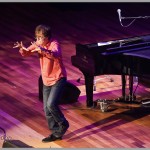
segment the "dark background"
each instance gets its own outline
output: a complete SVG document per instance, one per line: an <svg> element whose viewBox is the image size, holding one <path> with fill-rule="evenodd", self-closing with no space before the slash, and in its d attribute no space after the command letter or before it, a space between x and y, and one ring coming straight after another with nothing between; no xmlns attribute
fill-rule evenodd
<svg viewBox="0 0 150 150"><path fill-rule="evenodd" d="M15 38L18 39L27 40L26 37L33 38L34 30L37 25L42 23L49 24L52 28L55 36L61 40L70 37L73 43L80 42L91 42L102 41L120 38L128 37L137 36L150 33L150 18L146 19L138 19L130 26L126 28L121 26L119 22L119 18L118 16L117 9L121 9L121 13L123 17L127 17L148 16L150 15L150 3L128 3L130 2L124 3L119 3L115 2L107 3L97 2L93 3L91 2L73 3L69 2L59 3L47 3L49 2L41 3L17 3L0 3L0 29L1 33L0 40L3 41L8 40L12 40L10 34L14 34ZM125 25L129 24L132 20L122 20L122 23ZM68 25L72 27L68 29ZM65 31L65 33L62 32Z"/></svg>

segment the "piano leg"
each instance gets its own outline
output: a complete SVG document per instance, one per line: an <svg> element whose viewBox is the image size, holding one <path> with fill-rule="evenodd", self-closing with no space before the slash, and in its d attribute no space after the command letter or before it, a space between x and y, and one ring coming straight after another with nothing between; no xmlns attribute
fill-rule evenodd
<svg viewBox="0 0 150 150"><path fill-rule="evenodd" d="M133 75L129 75L129 101L131 101L131 102L137 99L136 98L136 97L133 92Z"/></svg>
<svg viewBox="0 0 150 150"><path fill-rule="evenodd" d="M87 107L92 107L93 105L93 86L94 76L84 73L85 81L86 92L86 96L87 100L86 98L86 103Z"/></svg>
<svg viewBox="0 0 150 150"><path fill-rule="evenodd" d="M122 76L122 100L125 101L126 101L126 88L125 90L126 86L126 79L125 74L122 74L121 78Z"/></svg>
<svg viewBox="0 0 150 150"><path fill-rule="evenodd" d="M126 95L126 78L124 74L122 76L122 96L120 100L123 101L127 102L131 102L135 100L136 98L133 92L133 76L131 75L129 75L129 96Z"/></svg>

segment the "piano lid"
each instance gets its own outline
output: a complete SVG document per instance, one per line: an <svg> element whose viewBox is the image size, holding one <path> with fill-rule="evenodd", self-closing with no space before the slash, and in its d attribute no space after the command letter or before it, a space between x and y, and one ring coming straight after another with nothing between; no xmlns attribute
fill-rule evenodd
<svg viewBox="0 0 150 150"><path fill-rule="evenodd" d="M129 45L137 42L142 42L140 43L145 42L150 42L150 35L148 35L150 34L146 35L134 37L121 39L109 41L99 42L98 43L84 44L89 48L90 48L102 46L116 45L120 47L121 47L125 45Z"/></svg>

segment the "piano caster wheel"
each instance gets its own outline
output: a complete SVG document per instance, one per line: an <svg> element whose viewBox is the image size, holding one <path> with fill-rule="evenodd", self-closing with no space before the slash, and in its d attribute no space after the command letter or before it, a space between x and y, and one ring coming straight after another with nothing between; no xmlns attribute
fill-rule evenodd
<svg viewBox="0 0 150 150"><path fill-rule="evenodd" d="M94 106L93 102L87 102L87 105L85 105L89 108L95 107Z"/></svg>
<svg viewBox="0 0 150 150"><path fill-rule="evenodd" d="M97 101L94 101L93 104L93 108L96 108L97 106Z"/></svg>

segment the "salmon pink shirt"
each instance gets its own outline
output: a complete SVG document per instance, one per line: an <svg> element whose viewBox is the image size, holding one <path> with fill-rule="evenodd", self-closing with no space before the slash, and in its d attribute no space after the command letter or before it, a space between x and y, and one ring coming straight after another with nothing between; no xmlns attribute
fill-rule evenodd
<svg viewBox="0 0 150 150"><path fill-rule="evenodd" d="M60 46L58 42L59 41L54 40L50 40L44 47L46 49L52 52L53 53L45 53L45 55L42 55L39 51L39 56L41 69L41 73L44 85L49 86L54 85L59 79L63 77L67 77L65 68L63 64L61 50ZM27 56L31 54L32 53L31 50L33 50L37 47L33 45L32 45L27 48L30 51L23 51L21 52L22 56Z"/></svg>

